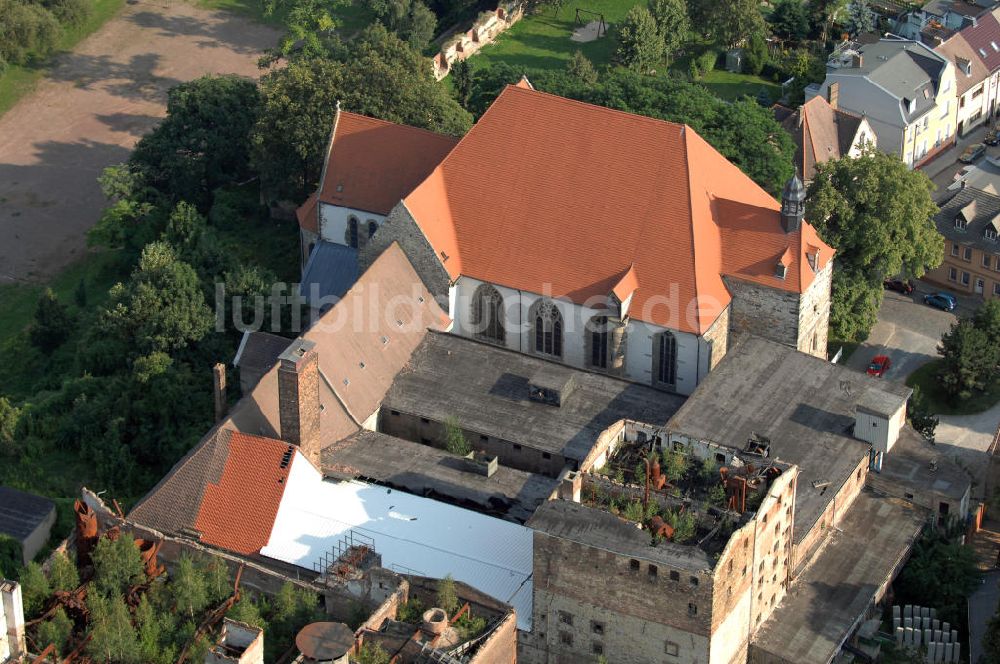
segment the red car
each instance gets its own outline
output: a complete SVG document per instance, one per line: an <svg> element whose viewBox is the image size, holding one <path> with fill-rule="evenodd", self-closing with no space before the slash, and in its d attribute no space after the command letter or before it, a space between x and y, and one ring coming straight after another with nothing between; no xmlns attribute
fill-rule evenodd
<svg viewBox="0 0 1000 664"><path fill-rule="evenodd" d="M884 288L890 290L904 294L911 294L914 290L914 285L912 281L900 279L886 279L884 282Z"/></svg>
<svg viewBox="0 0 1000 664"><path fill-rule="evenodd" d="M891 366L891 361L886 355L878 355L873 358L867 369L866 373L871 376L877 377L881 377L888 371Z"/></svg>

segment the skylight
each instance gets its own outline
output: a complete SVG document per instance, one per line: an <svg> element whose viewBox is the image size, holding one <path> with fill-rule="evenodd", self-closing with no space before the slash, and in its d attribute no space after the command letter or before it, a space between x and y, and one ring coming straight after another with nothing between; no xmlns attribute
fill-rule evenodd
<svg viewBox="0 0 1000 664"><path fill-rule="evenodd" d="M1000 52L1000 48L995 41L991 41L990 44L994 52Z"/></svg>
<svg viewBox="0 0 1000 664"><path fill-rule="evenodd" d="M983 57L986 57L986 53L984 49L980 48L978 50L979 54Z"/></svg>

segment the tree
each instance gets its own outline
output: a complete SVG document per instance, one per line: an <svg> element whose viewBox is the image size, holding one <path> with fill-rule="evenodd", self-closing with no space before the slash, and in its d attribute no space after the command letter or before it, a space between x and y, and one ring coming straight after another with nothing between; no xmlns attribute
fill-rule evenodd
<svg viewBox="0 0 1000 664"><path fill-rule="evenodd" d="M804 99L804 90L809 84L823 82L825 75L825 61L820 57L801 47L790 53L785 59L785 68L792 78L792 82L787 93L790 100L794 103L801 103Z"/></svg>
<svg viewBox="0 0 1000 664"><path fill-rule="evenodd" d="M744 56L744 72L754 75L760 75L769 58L767 44L763 34L759 32L754 32L750 38Z"/></svg>
<svg viewBox="0 0 1000 664"><path fill-rule="evenodd" d="M206 230L207 224L205 218L199 214L195 207L185 201L180 201L169 216L163 238L184 258L190 260L195 254Z"/></svg>
<svg viewBox="0 0 1000 664"><path fill-rule="evenodd" d="M874 17L867 0L853 0L848 6L848 14L846 26L848 33L853 37L863 34L871 33L875 31Z"/></svg>
<svg viewBox="0 0 1000 664"><path fill-rule="evenodd" d="M350 4L345 0L264 0L265 17L281 16L287 29L276 50L263 59L262 64L268 64L276 60L281 56L311 58L323 53L337 26L336 13L340 8Z"/></svg>
<svg viewBox="0 0 1000 664"><path fill-rule="evenodd" d="M63 344L72 332L74 325L74 317L70 312L68 307L60 302L55 293L48 287L43 293L37 304L29 334L32 345L45 352L51 352Z"/></svg>
<svg viewBox="0 0 1000 664"><path fill-rule="evenodd" d="M71 591L76 589L80 584L79 574L75 564L69 558L65 553L59 552L53 555L49 576L50 586L53 591Z"/></svg>
<svg viewBox="0 0 1000 664"><path fill-rule="evenodd" d="M976 565L975 555L971 548L951 539L945 534L929 526L914 545L908 562L901 572L895 584L898 602L935 606L938 610L938 618L957 626L966 614L966 599L980 580Z"/></svg>
<svg viewBox="0 0 1000 664"><path fill-rule="evenodd" d="M809 29L807 10L802 0L778 0L774 6L770 20L775 33L793 40L802 40L807 36Z"/></svg>
<svg viewBox="0 0 1000 664"><path fill-rule="evenodd" d="M32 617L40 613L51 594L51 586L40 565L31 560L22 570L18 580L22 587L22 598L26 617Z"/></svg>
<svg viewBox="0 0 1000 664"><path fill-rule="evenodd" d="M118 598L128 587L145 579L144 569L140 554L133 539L125 534L114 540L104 537L99 539L92 554L94 569L94 590Z"/></svg>
<svg viewBox="0 0 1000 664"><path fill-rule="evenodd" d="M3 28L0 32L0 63L8 63L22 65L27 63L33 58L41 58L47 56L56 46L61 32L61 28L57 19L51 12L39 3L20 0L0 0L0 24Z"/></svg>
<svg viewBox="0 0 1000 664"><path fill-rule="evenodd" d="M472 85L473 85L471 68L467 59L459 59L453 66L451 72L453 80L456 98L461 106L467 109L472 92Z"/></svg>
<svg viewBox="0 0 1000 664"><path fill-rule="evenodd" d="M1000 300L995 299L991 299L984 302L979 306L974 314L973 319L974 326L985 333L991 344L996 345L1000 344Z"/></svg>
<svg viewBox="0 0 1000 664"><path fill-rule="evenodd" d="M567 65L567 74L584 85L595 85L598 80L598 75L596 70L590 60L586 58L580 50L576 50Z"/></svg>
<svg viewBox="0 0 1000 664"><path fill-rule="evenodd" d="M739 46L753 34L766 32L766 25L760 12L758 0L733 0L729 2L719 2L715 0L698 0L704 2L715 5L711 11L711 24L710 32L720 43L728 48L734 48Z"/></svg>
<svg viewBox="0 0 1000 664"><path fill-rule="evenodd" d="M952 325L951 329L943 336L937 352L944 358L937 378L953 401L971 398L974 393L986 389L995 374L999 349L990 339L986 332L976 327L975 322L971 319L962 319Z"/></svg>
<svg viewBox="0 0 1000 664"><path fill-rule="evenodd" d="M792 162L795 146L788 134L776 123L770 111L755 102L745 99L728 104L720 104L715 124L705 127L703 135L714 147L756 182L760 183L773 194L778 194L783 184L791 178L794 172Z"/></svg>
<svg viewBox="0 0 1000 664"><path fill-rule="evenodd" d="M388 654L379 643L364 643L353 660L358 664L389 664L390 659Z"/></svg>
<svg viewBox="0 0 1000 664"><path fill-rule="evenodd" d="M183 200L193 202L203 210L207 210L213 190L249 178L249 135L259 111L260 95L253 80L234 75L204 76L174 87L168 93L167 114L162 123L138 142L129 162L144 175L147 184L162 192L172 201Z"/></svg>
<svg viewBox="0 0 1000 664"><path fill-rule="evenodd" d="M190 556L182 555L170 579L169 587L174 600L175 609L193 620L208 604L209 600L208 591L204 574L195 565Z"/></svg>
<svg viewBox="0 0 1000 664"><path fill-rule="evenodd" d="M261 79L262 109L252 135L252 155L265 191L270 198L302 200L317 184L338 100L342 108L357 113L453 135L462 135L471 126L471 117L445 89L436 82L424 57L376 22L332 57L296 59L286 67L271 72Z"/></svg>
<svg viewBox="0 0 1000 664"><path fill-rule="evenodd" d="M446 448L450 453L461 456L467 455L472 451L469 443L465 436L458 420L453 416L449 416L444 421L446 444Z"/></svg>
<svg viewBox="0 0 1000 664"><path fill-rule="evenodd" d="M927 439L933 441L936 428L939 422L938 418L934 416L930 409L930 406L919 387L915 385L909 401L907 414L914 429Z"/></svg>
<svg viewBox="0 0 1000 664"><path fill-rule="evenodd" d="M64 608L60 605L55 611L52 617L39 625L36 640L40 650L46 647L50 644L54 645L58 654L64 653L72 635L73 629L73 623L68 617Z"/></svg>
<svg viewBox="0 0 1000 664"><path fill-rule="evenodd" d="M665 46L656 24L648 9L637 4L629 10L619 27L618 34L618 45L616 53L617 59L624 65L637 71L647 72L662 61L665 54Z"/></svg>
<svg viewBox="0 0 1000 664"><path fill-rule="evenodd" d="M8 456L18 453L18 448L16 438L17 429L21 414L21 410L15 406L5 396L0 396L0 456Z"/></svg>
<svg viewBox="0 0 1000 664"><path fill-rule="evenodd" d="M436 599L438 606L446 611L450 618L459 608L459 601L455 582L450 574L438 581Z"/></svg>
<svg viewBox="0 0 1000 664"><path fill-rule="evenodd" d="M120 595L106 596L100 592L91 591L87 598L87 605L90 611L90 640L86 647L86 652L99 661L110 662L138 662L142 660L136 631L132 625L128 609Z"/></svg>
<svg viewBox="0 0 1000 664"><path fill-rule="evenodd" d="M810 22L812 26L812 33L824 44L827 40L829 29L833 24L839 20L850 0L811 0L808 4Z"/></svg>
<svg viewBox="0 0 1000 664"><path fill-rule="evenodd" d="M179 349L202 338L212 328L213 316L205 301L197 275L191 266L179 260L170 245L162 242L154 242L144 249L137 268L127 284L118 283L110 291L110 303L100 313L98 331L112 335L126 346L127 353L133 357L157 351L166 352Z"/></svg>
<svg viewBox="0 0 1000 664"><path fill-rule="evenodd" d="M918 277L942 262L943 242L932 220L938 209L931 197L933 185L924 173L909 170L898 157L869 149L857 158L846 157L820 164L807 196L807 215L823 240L837 251L831 312L831 323L835 337L847 340L863 339L870 330L882 296L881 284L886 277L901 274Z"/></svg>
<svg viewBox="0 0 1000 664"><path fill-rule="evenodd" d="M684 0L649 0L648 9L655 22L667 55L673 55L689 40L690 24L687 8Z"/></svg>

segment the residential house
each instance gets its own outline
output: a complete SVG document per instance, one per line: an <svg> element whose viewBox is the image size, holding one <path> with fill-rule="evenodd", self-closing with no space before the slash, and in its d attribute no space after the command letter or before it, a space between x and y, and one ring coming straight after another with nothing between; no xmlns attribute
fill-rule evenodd
<svg viewBox="0 0 1000 664"><path fill-rule="evenodd" d="M809 184L814 178L817 165L827 161L844 157L857 157L866 146L877 146L876 134L865 117L846 112L838 108L838 84L833 84L826 90L830 100L819 96L814 97L794 111L777 104L773 109L775 117L781 125L792 137L796 145L795 163L805 183Z"/></svg>
<svg viewBox="0 0 1000 664"><path fill-rule="evenodd" d="M983 14L977 18L975 24L963 29L961 33L963 39L973 50L989 74L987 83L984 89L985 100L984 101L986 117L992 119L998 111L998 98L1000 98L1000 22L997 17L997 10Z"/></svg>
<svg viewBox="0 0 1000 664"><path fill-rule="evenodd" d="M879 149L887 153L899 155L909 167L917 167L954 143L957 124L957 106L955 68L952 62L920 42L895 38L883 38L876 42L865 44L850 42L838 49L828 62L826 78L817 93L828 98L830 85L838 84L838 108L866 117L875 132Z"/></svg>
<svg viewBox="0 0 1000 664"><path fill-rule="evenodd" d="M894 21L893 33L904 38L923 42L933 48L952 37L956 32L976 24L978 17L998 6L997 0L932 0L921 7L905 12Z"/></svg>
<svg viewBox="0 0 1000 664"><path fill-rule="evenodd" d="M964 33L957 33L933 49L955 66L955 92L958 102L956 121L957 132L959 137L966 135L969 131L983 124L990 115L988 88L991 73L980 55L966 39Z"/></svg>
<svg viewBox="0 0 1000 664"><path fill-rule="evenodd" d="M997 194L969 187L961 188L942 208L935 219L938 231L944 236L944 260L941 266L929 272L926 278L955 290L985 297L1000 297L1000 204L1000 198Z"/></svg>

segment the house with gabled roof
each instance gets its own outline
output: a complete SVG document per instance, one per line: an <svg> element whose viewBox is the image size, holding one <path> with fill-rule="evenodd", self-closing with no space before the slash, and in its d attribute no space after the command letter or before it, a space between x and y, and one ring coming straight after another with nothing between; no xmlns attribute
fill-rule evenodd
<svg viewBox="0 0 1000 664"><path fill-rule="evenodd" d="M917 167L954 143L957 125L956 76L953 62L920 42L888 36L874 43L846 42L839 47L828 61L826 78L815 94L828 98L830 86L837 85L839 108L866 117L875 132L879 149L884 152L899 155L908 166Z"/></svg>
<svg viewBox="0 0 1000 664"><path fill-rule="evenodd" d="M452 332L504 347L688 395L725 353L731 339L750 332L825 357L833 251L804 219L804 188L798 177L789 182L780 204L688 127L536 92L527 81L506 88L470 132L456 144L450 137L434 142L422 132L371 120L374 129L343 135L344 127L363 124L366 120L340 112L319 193L299 211L303 229L332 241L352 228L334 223L334 210L360 209L351 197L360 189L377 200L385 218L371 225L372 236L358 242L361 271L385 248L397 241L432 295L448 307ZM386 151L384 137L406 135L420 132L417 142L434 144L418 157L408 154L414 147L398 140ZM311 209L315 201L330 207L329 218ZM352 170L359 161L371 168L363 177Z"/></svg>
<svg viewBox="0 0 1000 664"><path fill-rule="evenodd" d="M823 97L814 97L795 110L777 104L772 108L775 118L791 136L796 145L795 163L807 185L814 179L817 165L844 157L858 157L866 146L877 147L877 138L866 118L839 109L837 99L838 85L828 88L829 100Z"/></svg>
<svg viewBox="0 0 1000 664"><path fill-rule="evenodd" d="M944 238L944 259L941 265L928 273L927 278L955 290L985 297L1000 297L1000 197L994 192L985 191L971 187L964 187L942 206L935 220L938 231Z"/></svg>
<svg viewBox="0 0 1000 664"><path fill-rule="evenodd" d="M988 88L991 73L977 50L967 40L963 31L949 38L934 49L937 53L950 60L955 65L955 72L957 107L957 134L963 136L976 127L982 125L990 114Z"/></svg>

